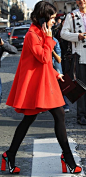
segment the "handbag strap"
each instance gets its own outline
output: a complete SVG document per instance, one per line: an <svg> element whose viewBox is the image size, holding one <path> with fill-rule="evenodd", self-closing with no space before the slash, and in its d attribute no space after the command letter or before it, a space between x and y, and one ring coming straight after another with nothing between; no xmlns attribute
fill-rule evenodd
<svg viewBox="0 0 86 177"><path fill-rule="evenodd" d="M73 72L74 80L76 80L76 51L74 55L75 56L74 59L74 65ZM74 13L71 13L73 24L74 33L76 33L75 28L75 22L74 17ZM76 41L75 43L75 49L76 47Z"/></svg>
<svg viewBox="0 0 86 177"><path fill-rule="evenodd" d="M75 26L74 15L75 14L71 13L73 24L74 33L76 33L75 28ZM75 43L75 49L76 47L76 41Z"/></svg>

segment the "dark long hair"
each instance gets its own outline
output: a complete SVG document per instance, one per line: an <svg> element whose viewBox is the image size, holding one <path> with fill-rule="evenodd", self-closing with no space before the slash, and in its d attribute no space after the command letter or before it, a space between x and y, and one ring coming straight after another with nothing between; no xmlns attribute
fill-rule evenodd
<svg viewBox="0 0 86 177"><path fill-rule="evenodd" d="M36 25L39 25L39 19L41 18L45 18L45 19L47 23L50 19L51 15L55 14L56 12L56 8L51 4L47 2L43 1L39 1L35 6L33 12L31 14L31 18L32 22Z"/></svg>

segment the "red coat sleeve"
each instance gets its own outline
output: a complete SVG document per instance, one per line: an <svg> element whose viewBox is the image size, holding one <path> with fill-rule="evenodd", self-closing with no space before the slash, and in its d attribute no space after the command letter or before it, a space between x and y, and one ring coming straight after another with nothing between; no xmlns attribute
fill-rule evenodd
<svg viewBox="0 0 86 177"><path fill-rule="evenodd" d="M56 78L58 79L58 77L59 73L53 68Z"/></svg>
<svg viewBox="0 0 86 177"><path fill-rule="evenodd" d="M36 59L42 63L43 63L47 64L50 60L52 51L56 43L52 38L52 37L47 36L46 35L45 40L43 47L42 44L39 38L36 33L32 32L29 32L27 38L27 42L28 46L33 54L36 58Z"/></svg>

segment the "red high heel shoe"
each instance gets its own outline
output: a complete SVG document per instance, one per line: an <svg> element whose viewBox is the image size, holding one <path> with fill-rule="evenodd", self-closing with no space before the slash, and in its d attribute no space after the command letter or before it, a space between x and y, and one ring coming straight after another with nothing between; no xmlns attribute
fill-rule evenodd
<svg viewBox="0 0 86 177"><path fill-rule="evenodd" d="M7 162L10 174L11 173L12 174L19 173L20 172L20 168L19 168L15 166L12 168L9 160L5 151L2 156L1 170L1 171L5 171L6 169L6 162Z"/></svg>
<svg viewBox="0 0 86 177"><path fill-rule="evenodd" d="M82 168L78 166L75 167L75 169L72 169L65 161L64 155L62 153L61 157L62 169L63 174L64 173L67 173L67 166L69 168L70 172L70 173L75 174L76 173L80 173L82 170Z"/></svg>

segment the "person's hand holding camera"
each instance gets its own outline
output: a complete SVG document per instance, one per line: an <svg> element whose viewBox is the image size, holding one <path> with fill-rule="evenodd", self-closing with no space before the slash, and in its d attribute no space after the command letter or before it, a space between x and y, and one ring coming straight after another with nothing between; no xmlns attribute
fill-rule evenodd
<svg viewBox="0 0 86 177"><path fill-rule="evenodd" d="M79 33L78 38L79 40L83 40L86 39L86 33Z"/></svg>
<svg viewBox="0 0 86 177"><path fill-rule="evenodd" d="M0 37L0 45L3 45L4 43L4 42Z"/></svg>

